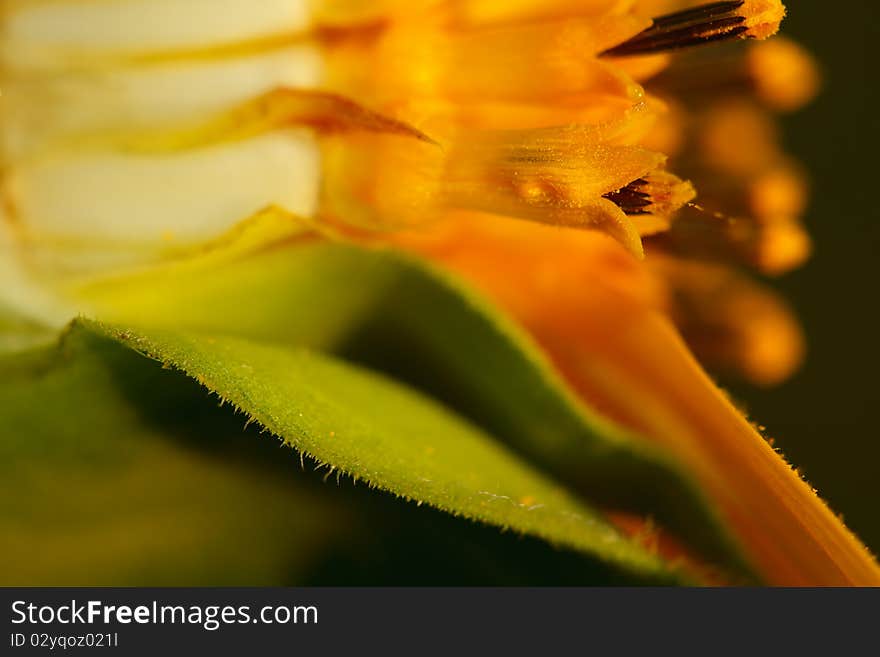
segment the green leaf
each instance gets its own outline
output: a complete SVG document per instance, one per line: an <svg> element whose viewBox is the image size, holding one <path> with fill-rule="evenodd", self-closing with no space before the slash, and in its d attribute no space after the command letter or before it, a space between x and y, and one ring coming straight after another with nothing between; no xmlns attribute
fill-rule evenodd
<svg viewBox="0 0 880 657"><path fill-rule="evenodd" d="M286 474L266 468L250 451L238 450L230 438L241 433L241 421L231 424L216 417L216 406L155 367L143 367L134 354L81 332L66 339L64 346L0 360L0 547L0 585L143 585L276 584L303 578L316 555L338 531L332 520L343 521L343 511L333 499L292 484ZM277 513L278 507L296 509L296 513ZM258 553L249 548L252 544L263 546Z"/></svg>
<svg viewBox="0 0 880 657"><path fill-rule="evenodd" d="M325 351L384 372L438 399L598 506L650 515L712 561L748 578L752 573L705 499L678 465L664 453L602 419L574 398L527 336L486 301L455 280L425 264L393 252L361 249L300 236L255 253L214 256L91 285L80 291L97 317L124 324L203 331Z"/></svg>
<svg viewBox="0 0 880 657"><path fill-rule="evenodd" d="M208 400L205 388L107 338L107 328L82 322L66 333L60 348L0 361L0 557L4 564L1 584L136 584L469 583L672 583L680 579L665 566L622 538L589 511L480 432L428 400L381 377L326 357L292 348L257 344L241 339L111 330L116 340L166 362L173 362L244 408L300 449L340 464L373 483L466 516L545 538L569 550L554 550L539 543L401 503L362 486L321 482L327 473L301 473L294 453L278 454L277 442L242 429L244 419Z"/></svg>
<svg viewBox="0 0 880 657"><path fill-rule="evenodd" d="M666 565L623 537L588 508L481 431L429 399L382 376L331 357L300 348L272 345L235 337L158 330L136 331L86 323L93 331L103 332L166 366L178 368L286 442L326 467L328 477L337 471L394 494L457 515L537 537L585 553L650 580L669 574Z"/></svg>

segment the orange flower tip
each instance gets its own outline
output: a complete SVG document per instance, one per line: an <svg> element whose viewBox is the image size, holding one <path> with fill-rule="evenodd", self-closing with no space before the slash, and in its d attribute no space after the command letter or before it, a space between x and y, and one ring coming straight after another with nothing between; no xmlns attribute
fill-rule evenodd
<svg viewBox="0 0 880 657"><path fill-rule="evenodd" d="M685 338L703 363L718 371L732 373L757 385L771 386L783 382L801 365L805 351L805 340L799 324L786 304L772 291L725 266L652 253L651 267L666 280L671 292L671 314Z"/></svg>
<svg viewBox="0 0 880 657"><path fill-rule="evenodd" d="M780 384L789 378L799 367L803 360L805 348L802 335L796 325L769 320L765 323L754 322L745 335L741 336L743 343L738 365L741 375L754 384L759 386L772 387Z"/></svg>
<svg viewBox="0 0 880 657"><path fill-rule="evenodd" d="M764 273L768 275L780 275L801 266L810 256L812 252L812 242L807 232L799 225L795 223L783 223L782 225L766 227L756 255L756 265Z"/></svg>
<svg viewBox="0 0 880 657"><path fill-rule="evenodd" d="M800 217L805 211L808 199L808 187L803 175L796 169L789 166L780 166L772 169L756 178L750 185L748 191L748 199L751 210L759 219L771 220L776 217Z"/></svg>
<svg viewBox="0 0 880 657"><path fill-rule="evenodd" d="M745 287L739 290L739 295L728 301L726 326L707 327L707 336L715 332L716 344L705 353L708 362L737 375L757 386L772 387L783 383L797 371L803 361L806 348L803 333L797 321L789 309L772 294L755 287L751 289ZM719 335L726 336L722 341L718 339Z"/></svg>
<svg viewBox="0 0 880 657"><path fill-rule="evenodd" d="M603 52L603 56L627 56L655 54L723 41L747 39L765 39L776 33L785 14L785 8L779 0L726 0L702 5L655 18L651 27L625 42Z"/></svg>
<svg viewBox="0 0 880 657"><path fill-rule="evenodd" d="M801 46L787 39L778 38L757 45L748 52L747 63L749 73L759 97L772 108L784 112L794 111L809 103L818 93L821 83L819 69L813 57Z"/></svg>

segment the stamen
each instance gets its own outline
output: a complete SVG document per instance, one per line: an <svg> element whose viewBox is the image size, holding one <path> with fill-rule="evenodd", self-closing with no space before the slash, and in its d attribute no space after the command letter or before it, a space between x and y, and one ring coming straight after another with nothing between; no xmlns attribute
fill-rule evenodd
<svg viewBox="0 0 880 657"><path fill-rule="evenodd" d="M779 0L724 0L673 13L655 18L652 26L629 40L603 52L602 56L625 56L655 54L722 41L745 39L763 39L775 34L786 10Z"/></svg>
<svg viewBox="0 0 880 657"><path fill-rule="evenodd" d="M772 110L782 112L795 111L810 102L817 94L821 85L821 77L817 63L805 49L793 41L778 36L772 39L757 43L748 48L714 48L709 54L701 50L689 56L678 57L659 74L651 79L651 91L664 97L674 97L693 107L701 107L721 96L754 96Z"/></svg>
<svg viewBox="0 0 880 657"><path fill-rule="evenodd" d="M605 194L604 197L617 205L625 214L629 216L649 214L648 206L652 204L649 193L641 190L647 185L647 181L643 178L639 178L626 186L616 191Z"/></svg>
<svg viewBox="0 0 880 657"><path fill-rule="evenodd" d="M669 217L695 197L693 186L689 183L665 171L658 170L638 179L615 191L608 193L602 196L616 205L628 216L633 217L647 215L654 215L662 217Z"/></svg>
<svg viewBox="0 0 880 657"><path fill-rule="evenodd" d="M812 247L809 236L797 220L783 216L765 219L743 216L732 216L708 209L695 203L687 203L668 231L651 238L655 246L661 246L668 253L736 265L747 265L769 276L778 276L802 264L809 257Z"/></svg>

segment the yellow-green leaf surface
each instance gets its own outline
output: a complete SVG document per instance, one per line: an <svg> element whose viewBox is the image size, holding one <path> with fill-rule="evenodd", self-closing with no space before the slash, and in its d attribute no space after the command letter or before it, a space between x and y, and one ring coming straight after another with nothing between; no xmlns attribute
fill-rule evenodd
<svg viewBox="0 0 880 657"><path fill-rule="evenodd" d="M266 469L246 450L236 449L231 437L241 431L241 421L232 426L216 417L216 404L207 404L157 368L132 367L134 356L83 333L47 350L0 359L0 585L143 585L276 584L298 579L336 530L331 519L344 517L334 500L292 484L286 473ZM296 513L277 513L277 507L296 508ZM252 543L262 545L261 551L247 551Z"/></svg>
<svg viewBox="0 0 880 657"><path fill-rule="evenodd" d="M240 337L267 345L306 347L368 366L418 389L452 409L597 506L649 514L711 560L738 574L749 573L734 545L688 477L666 455L600 418L574 398L527 336L487 302L457 281L418 261L393 252L372 250L320 240L300 234L253 250L217 249L184 262L78 288L77 295L93 316L128 326L173 329ZM345 465L331 451L330 465L340 467ZM277 213L261 217L276 226Z"/></svg>
<svg viewBox="0 0 880 657"><path fill-rule="evenodd" d="M55 332L51 328L40 322L12 311L0 301L0 355L26 349L37 345L51 343L55 336Z"/></svg>
<svg viewBox="0 0 880 657"><path fill-rule="evenodd" d="M98 333L79 327L67 332L60 347L0 358L0 585L179 585L668 583L676 580L668 571L609 532L601 523L592 528L589 513L553 489L546 498L564 515L559 526L551 519L542 530L573 549L555 549L545 542L409 504L372 489L333 477L287 448L234 411L194 381ZM292 353L271 359L273 390L264 403L278 422L299 427L291 442L322 438L331 424L339 430L337 442L380 435L344 413L338 423L311 414L324 411L325 397L343 405L350 395L365 394L358 386L364 377L345 382L349 369ZM483 480L496 491L525 486L538 492L554 488L502 453L498 470L511 481ZM243 363L223 341L188 363L225 380ZM516 509L506 512L500 499L490 499L484 515L518 522ZM596 551L605 535L617 556L593 560L583 554L583 544ZM449 505L471 482L462 471L463 480L446 482ZM253 368L266 364L248 347L237 343ZM426 484L403 475L394 485L414 489ZM412 445L382 467L392 468L417 449ZM189 342L182 338L161 343L170 351L186 348ZM444 426L460 424L430 409ZM400 435L400 441L419 441L420 435ZM382 401L385 385L380 383L375 395ZM490 443L475 454L494 453ZM330 378L334 389L321 393ZM427 471L444 473L435 463Z"/></svg>
<svg viewBox="0 0 880 657"><path fill-rule="evenodd" d="M674 579L667 566L618 533L590 509L483 432L431 400L380 375L324 355L299 348L274 345L236 337L155 330L122 329L86 322L89 330L112 337L164 365L182 371L301 452L325 465L330 476L336 471L409 500L427 504L450 513L536 537L565 548L574 549L650 580Z"/></svg>

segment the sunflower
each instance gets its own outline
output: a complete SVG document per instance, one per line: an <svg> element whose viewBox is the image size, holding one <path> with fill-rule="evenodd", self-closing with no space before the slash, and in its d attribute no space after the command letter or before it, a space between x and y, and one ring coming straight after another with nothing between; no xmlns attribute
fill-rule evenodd
<svg viewBox="0 0 880 657"><path fill-rule="evenodd" d="M2 196L0 302L17 314L15 347L27 340L21 327L39 325L50 335L80 312L107 321L172 327L187 324L186 311L166 300L183 278L203 279L250 253L340 242L368 251L412 254L467 282L525 329L584 408L674 460L693 478L741 549L749 568L732 573L677 526L599 501L618 531L646 543L711 580L736 583L746 570L779 585L859 585L880 583L880 570L867 550L713 383L700 364L768 386L789 377L803 358L803 337L786 304L749 274L776 275L798 266L810 255L810 240L800 221L808 197L803 173L778 144L774 114L796 110L812 98L819 85L815 63L799 45L775 36L786 10L778 0L728 0L697 5L675 0L378 0L269 0L255 4L232 0L7 0L0 15Z"/></svg>

